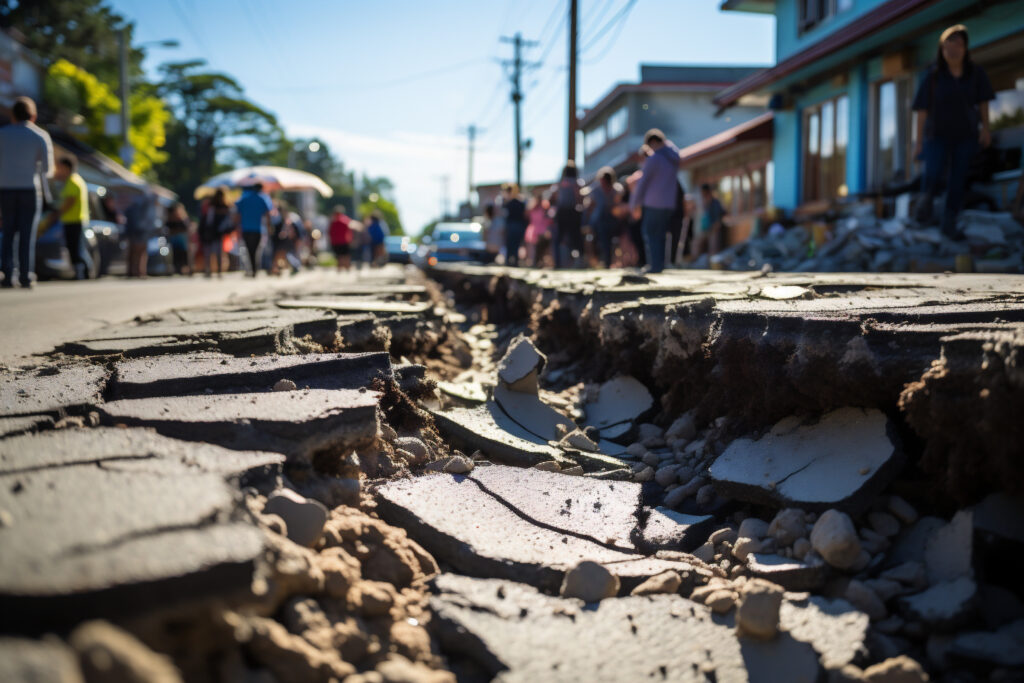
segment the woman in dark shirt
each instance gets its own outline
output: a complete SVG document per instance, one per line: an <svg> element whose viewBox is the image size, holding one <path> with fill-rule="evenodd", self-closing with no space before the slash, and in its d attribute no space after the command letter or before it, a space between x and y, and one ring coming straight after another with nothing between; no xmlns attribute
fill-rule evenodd
<svg viewBox="0 0 1024 683"><path fill-rule="evenodd" d="M956 25L945 30L940 39L936 60L920 83L912 107L916 111L917 137L916 156L924 161L923 196L917 212L918 223L931 222L933 200L945 176L946 182L946 196L941 228L949 238L956 238L956 218L962 206L969 165L979 146L987 147L990 143L988 102L995 97L989 80L983 69L971 61L966 26Z"/></svg>
<svg viewBox="0 0 1024 683"><path fill-rule="evenodd" d="M518 186L514 183L510 183L505 186L505 199L503 207L505 212L506 258L506 264L510 266L519 266L519 251L525 235L527 224L525 204L519 195Z"/></svg>

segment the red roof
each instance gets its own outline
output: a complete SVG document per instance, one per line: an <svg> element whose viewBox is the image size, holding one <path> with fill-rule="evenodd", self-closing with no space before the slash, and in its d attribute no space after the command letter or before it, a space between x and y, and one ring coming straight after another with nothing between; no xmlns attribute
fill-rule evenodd
<svg viewBox="0 0 1024 683"><path fill-rule="evenodd" d="M773 112L768 111L752 119L727 130L711 136L685 148L680 151L680 165L684 166L706 156L736 143L741 142L772 139L773 131Z"/></svg>

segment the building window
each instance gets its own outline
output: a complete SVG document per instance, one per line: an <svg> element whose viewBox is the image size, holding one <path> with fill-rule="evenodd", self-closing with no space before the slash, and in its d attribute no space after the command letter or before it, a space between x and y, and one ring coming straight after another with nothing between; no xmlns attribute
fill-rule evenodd
<svg viewBox="0 0 1024 683"><path fill-rule="evenodd" d="M606 141L606 131L604 123L590 130L585 132L584 139L584 150L586 155L590 155L605 145Z"/></svg>
<svg viewBox="0 0 1024 683"><path fill-rule="evenodd" d="M803 202L835 198L847 195L846 174L846 163L849 122L849 99L844 95L805 109L803 116Z"/></svg>
<svg viewBox="0 0 1024 683"><path fill-rule="evenodd" d="M811 29L827 19L852 7L853 0L798 0L799 14L799 31L803 32Z"/></svg>
<svg viewBox="0 0 1024 683"><path fill-rule="evenodd" d="M911 175L913 161L912 154L915 129L912 123L911 107L913 95L912 81L909 77L879 82L875 85L872 102L871 124L872 142L871 172L870 184L877 190L888 184L905 182Z"/></svg>
<svg viewBox="0 0 1024 683"><path fill-rule="evenodd" d="M627 132L628 120L628 107L622 106L608 117L607 124L607 140L613 140L623 135Z"/></svg>

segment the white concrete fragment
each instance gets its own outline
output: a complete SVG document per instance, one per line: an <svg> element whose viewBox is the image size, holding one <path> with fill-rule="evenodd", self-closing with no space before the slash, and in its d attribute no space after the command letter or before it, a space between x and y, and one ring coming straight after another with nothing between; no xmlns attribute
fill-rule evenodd
<svg viewBox="0 0 1024 683"><path fill-rule="evenodd" d="M973 533L973 519L971 510L960 510L949 523L931 533L925 545L924 561L929 583L933 585L963 577L973 576L972 557Z"/></svg>
<svg viewBox="0 0 1024 683"><path fill-rule="evenodd" d="M585 405L586 423L602 429L622 423L634 421L654 407L654 399L644 385L631 376L619 376L601 385L596 400ZM601 434L607 438L615 438L607 434Z"/></svg>
<svg viewBox="0 0 1024 683"><path fill-rule="evenodd" d="M513 385L525 379L529 380L532 374L533 382L528 382L529 386L517 385L517 390L535 394L539 388L536 384L536 376L543 368L546 362L546 357L538 351L531 341L522 335L512 341L506 354L498 364L498 379L506 385Z"/></svg>
<svg viewBox="0 0 1024 683"><path fill-rule="evenodd" d="M289 539L299 545L312 548L321 535L328 516L327 508L317 501L305 497L290 489L278 489L269 496L263 512L268 515L276 515L284 521Z"/></svg>

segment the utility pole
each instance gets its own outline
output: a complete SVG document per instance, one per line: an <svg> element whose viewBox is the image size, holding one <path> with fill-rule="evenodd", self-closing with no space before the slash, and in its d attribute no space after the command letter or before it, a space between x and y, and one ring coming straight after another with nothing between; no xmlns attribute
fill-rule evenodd
<svg viewBox="0 0 1024 683"><path fill-rule="evenodd" d="M576 123L577 65L578 11L578 0L570 0L569 32L568 83L568 123L567 146L567 159L576 162Z"/></svg>
<svg viewBox="0 0 1024 683"><path fill-rule="evenodd" d="M511 42L514 47L514 60L503 62L506 67L511 65L512 71L510 78L512 86L511 100L514 106L514 124L516 163L515 179L517 185L522 186L522 162L523 150L521 130L521 102L523 98L521 87L521 77L523 69L527 67L535 67L540 65L533 63L523 63L521 52L523 47L533 47L538 45L537 41L526 41L522 39L521 34L517 32L513 38L502 36L500 42Z"/></svg>
<svg viewBox="0 0 1024 683"><path fill-rule="evenodd" d="M128 43L129 39L128 32L128 26L124 26L119 33L119 68L120 84L122 145L120 153L124 167L131 169L134 153L129 138L129 112L127 60Z"/></svg>
<svg viewBox="0 0 1024 683"><path fill-rule="evenodd" d="M475 124L471 124L462 131L466 133L468 138L468 162L467 185L467 203L472 210L473 205L472 196L474 186L473 183L475 140L477 134L485 132L485 130L477 127Z"/></svg>

